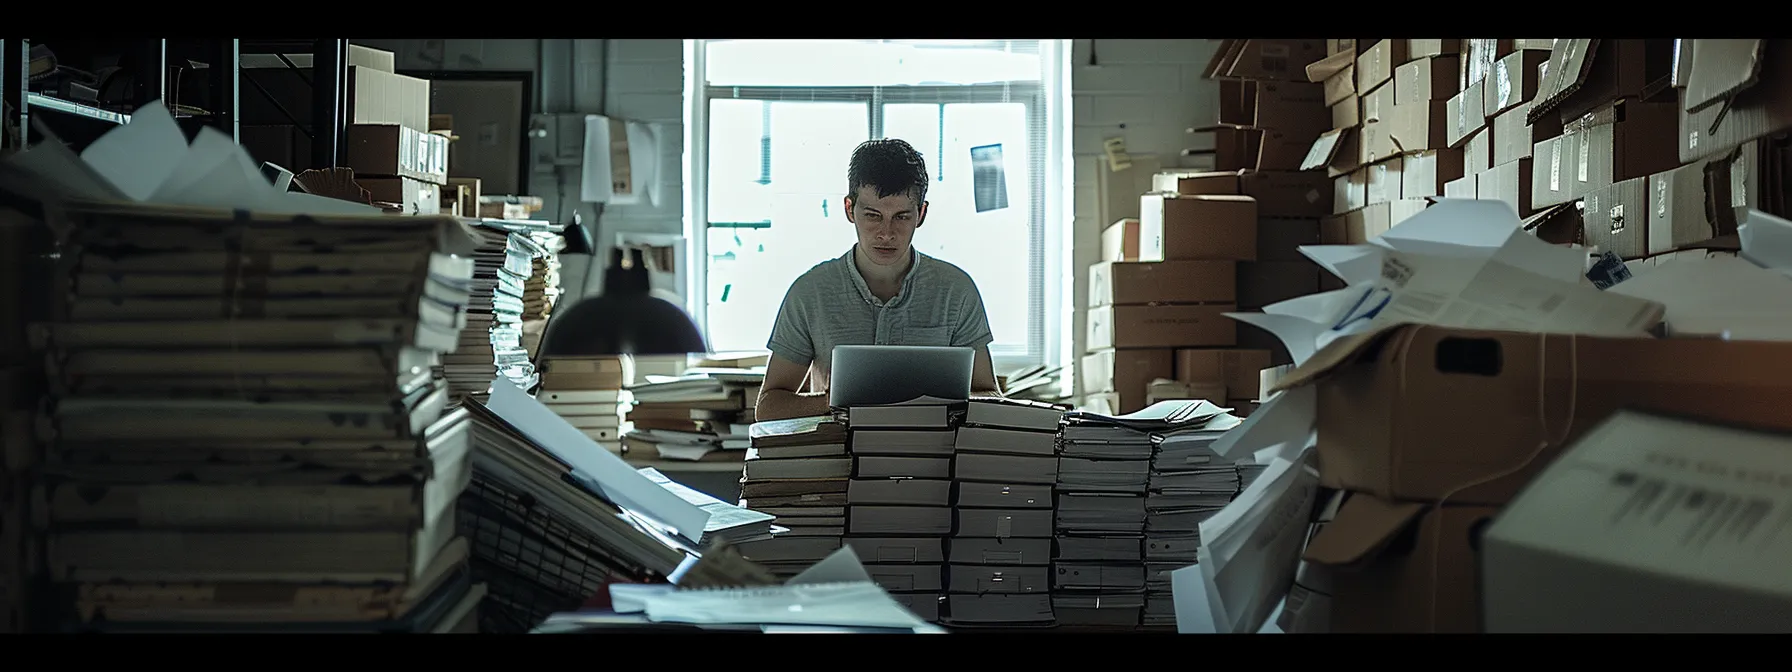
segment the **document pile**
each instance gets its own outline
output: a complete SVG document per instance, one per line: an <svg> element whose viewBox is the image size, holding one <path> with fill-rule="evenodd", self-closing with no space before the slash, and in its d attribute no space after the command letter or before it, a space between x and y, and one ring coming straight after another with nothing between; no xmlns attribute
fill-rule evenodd
<svg viewBox="0 0 1792 672"><path fill-rule="evenodd" d="M1172 626L1176 624L1171 574L1174 570L1199 562L1199 524L1215 515L1240 492L1244 472L1262 473L1256 464L1232 464L1215 458L1210 445L1227 431L1239 425L1242 419L1203 401L1186 420L1155 432L1161 437L1153 460L1146 504L1145 560L1147 575L1145 608L1143 626ZM1213 412L1210 418L1199 417Z"/></svg>
<svg viewBox="0 0 1792 672"><path fill-rule="evenodd" d="M563 292L561 285L559 253L565 246L565 239L561 234L550 231L530 232L529 238L535 247L535 254L531 262L531 272L524 286L522 315L525 327L524 348L536 355L546 322L552 316L554 308Z"/></svg>
<svg viewBox="0 0 1792 672"><path fill-rule="evenodd" d="M873 562L866 568L872 579L921 616L936 621L939 617L939 602L945 591L945 538L952 533L951 478L956 425L963 412L949 402L933 402L847 408L844 413L850 433L850 459L846 465L852 477L847 495L849 541Z"/></svg>
<svg viewBox="0 0 1792 672"><path fill-rule="evenodd" d="M625 438L625 449L631 456L651 450L643 458L692 461L739 461L750 444L747 428L755 421L754 409L764 376L764 369L742 369L697 367L688 369L680 376L646 376L646 383L629 388L635 404L625 416L634 427Z"/></svg>
<svg viewBox="0 0 1792 672"><path fill-rule="evenodd" d="M532 359L523 346L524 286L532 272L532 259L538 248L525 233L499 228L500 222L480 222L474 230L480 243L471 255L474 266L471 296L465 326L460 335L460 345L453 354L443 356L438 373L448 382L450 394L456 399L469 393L479 400L485 397L494 374L526 389L534 387L539 380Z"/></svg>
<svg viewBox="0 0 1792 672"><path fill-rule="evenodd" d="M740 552L781 578L788 578L839 550L845 531L848 480L853 465L847 451L847 427L830 416L811 417L756 423L749 427L750 442L741 485L741 506L775 516L774 524L785 529L768 539L740 543Z"/></svg>
<svg viewBox="0 0 1792 672"><path fill-rule="evenodd" d="M453 351L470 292L469 231L453 217L293 216L129 204L69 205L51 226L60 237L59 321L34 327L33 341L55 364L43 430L52 457L44 472L50 577L69 589L71 630L449 632L470 623L482 593L466 572L467 546L456 538L454 502L468 481L466 413L447 410L449 393L429 372L439 353Z"/></svg>
<svg viewBox="0 0 1792 672"><path fill-rule="evenodd" d="M592 356L588 357L554 357L540 360L540 387L536 395L537 399L592 441L615 454L622 455L623 390L625 383L632 375L631 358L624 356Z"/></svg>
<svg viewBox="0 0 1792 672"><path fill-rule="evenodd" d="M1067 408L1044 402L975 397L967 403L963 424L955 432L954 500L955 529L947 547L947 622L959 626L1050 625L1055 621L1051 595L1054 503L1052 490L1057 474L1056 454L1061 422Z"/></svg>
<svg viewBox="0 0 1792 672"><path fill-rule="evenodd" d="M551 614L574 609L614 580L661 581L674 574L708 538L731 536L731 526L748 526L745 538L764 532L762 518L713 516L710 503L693 503L688 495L668 488L670 482L636 470L517 387L500 379L493 382L490 400L465 405L474 420L473 480L459 503L460 524L471 545L475 575L490 586L491 597L482 615L482 630L493 632L526 632Z"/></svg>

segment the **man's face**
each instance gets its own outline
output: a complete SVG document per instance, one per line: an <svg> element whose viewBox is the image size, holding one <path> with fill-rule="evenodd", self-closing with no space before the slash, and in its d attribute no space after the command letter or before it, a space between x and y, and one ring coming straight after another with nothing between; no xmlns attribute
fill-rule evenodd
<svg viewBox="0 0 1792 672"><path fill-rule="evenodd" d="M873 187L860 187L856 195L846 198L847 217L856 227L858 244L872 262L881 266L900 265L908 260L913 232L922 225L925 217L926 203L920 202L912 192L897 194L880 198Z"/></svg>

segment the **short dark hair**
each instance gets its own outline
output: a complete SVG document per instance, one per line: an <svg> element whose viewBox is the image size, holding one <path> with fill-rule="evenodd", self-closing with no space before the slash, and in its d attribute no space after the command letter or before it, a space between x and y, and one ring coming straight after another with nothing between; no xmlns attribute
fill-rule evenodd
<svg viewBox="0 0 1792 672"><path fill-rule="evenodd" d="M849 197L857 199L860 187L872 187L879 199L913 191L918 202L925 202L929 178L923 158L909 143L899 139L887 138L862 142L852 153L848 173Z"/></svg>

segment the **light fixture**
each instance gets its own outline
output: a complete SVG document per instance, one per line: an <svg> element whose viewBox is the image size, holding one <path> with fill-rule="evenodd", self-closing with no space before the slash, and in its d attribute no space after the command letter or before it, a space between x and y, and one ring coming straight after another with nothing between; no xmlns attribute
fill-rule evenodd
<svg viewBox="0 0 1792 672"><path fill-rule="evenodd" d="M613 249L601 296L582 301L555 317L543 344L541 357L619 355L668 355L707 352L702 335L688 315L676 305L651 295L649 275L641 249L630 249L629 264L625 268L622 249Z"/></svg>

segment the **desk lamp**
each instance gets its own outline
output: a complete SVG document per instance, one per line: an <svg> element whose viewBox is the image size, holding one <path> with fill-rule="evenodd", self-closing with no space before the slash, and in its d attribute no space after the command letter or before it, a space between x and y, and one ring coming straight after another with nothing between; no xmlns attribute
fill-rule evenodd
<svg viewBox="0 0 1792 672"><path fill-rule="evenodd" d="M543 345L541 357L618 355L669 355L707 352L704 339L690 318L678 306L650 294L650 280L641 249L630 250L630 263L624 268L622 250L613 248L609 267L605 271L604 293L598 297L582 301L554 318Z"/></svg>

